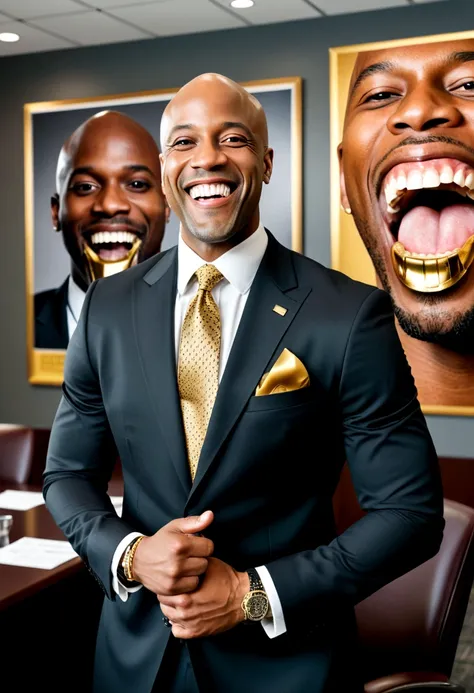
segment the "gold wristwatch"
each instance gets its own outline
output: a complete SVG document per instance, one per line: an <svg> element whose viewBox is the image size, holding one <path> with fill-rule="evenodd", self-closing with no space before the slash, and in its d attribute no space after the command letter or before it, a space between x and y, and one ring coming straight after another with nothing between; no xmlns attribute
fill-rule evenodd
<svg viewBox="0 0 474 693"><path fill-rule="evenodd" d="M244 612L246 620L253 621L260 621L266 617L269 611L269 599L256 569L252 568L247 570L250 584L250 589L243 598L241 606Z"/></svg>

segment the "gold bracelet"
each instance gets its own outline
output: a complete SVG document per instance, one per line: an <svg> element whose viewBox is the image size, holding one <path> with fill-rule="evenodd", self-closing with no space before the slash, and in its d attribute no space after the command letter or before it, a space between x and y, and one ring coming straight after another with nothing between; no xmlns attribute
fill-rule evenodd
<svg viewBox="0 0 474 693"><path fill-rule="evenodd" d="M132 581L136 580L133 574L133 561L136 550L140 541L146 537L140 536L128 547L125 553L122 565L123 565L125 575L128 581Z"/></svg>

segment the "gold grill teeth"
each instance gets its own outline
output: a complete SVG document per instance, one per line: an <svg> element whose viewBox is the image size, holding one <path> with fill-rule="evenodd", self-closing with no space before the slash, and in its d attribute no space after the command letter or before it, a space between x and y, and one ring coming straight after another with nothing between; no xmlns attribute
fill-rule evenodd
<svg viewBox="0 0 474 693"><path fill-rule="evenodd" d="M410 289L424 293L437 292L442 291L456 284L466 273L474 259L474 235L472 235L461 248L456 249L446 254L432 257L422 257L414 253L407 252L402 244L398 240L392 247L391 253L393 266L400 281Z"/></svg>

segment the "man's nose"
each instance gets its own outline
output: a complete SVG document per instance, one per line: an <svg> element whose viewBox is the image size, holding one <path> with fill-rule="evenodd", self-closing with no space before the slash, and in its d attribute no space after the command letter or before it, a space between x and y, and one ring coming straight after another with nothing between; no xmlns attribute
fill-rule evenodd
<svg viewBox="0 0 474 693"><path fill-rule="evenodd" d="M113 216L120 213L125 214L130 211L130 203L128 197L122 187L117 184L111 183L104 186L96 197L94 203L93 210L98 213L102 213L109 216Z"/></svg>
<svg viewBox="0 0 474 693"><path fill-rule="evenodd" d="M407 94L399 103L398 107L387 122L387 126L391 133L396 135L403 131L410 130L417 132L425 132L438 128L453 128L461 124L463 116L454 101L454 97L440 89L421 85Z"/></svg>
<svg viewBox="0 0 474 693"><path fill-rule="evenodd" d="M205 170L211 170L217 167L221 167L227 163L227 156L218 143L211 140L207 140L199 143L194 150L192 159L190 163L193 168L201 168Z"/></svg>

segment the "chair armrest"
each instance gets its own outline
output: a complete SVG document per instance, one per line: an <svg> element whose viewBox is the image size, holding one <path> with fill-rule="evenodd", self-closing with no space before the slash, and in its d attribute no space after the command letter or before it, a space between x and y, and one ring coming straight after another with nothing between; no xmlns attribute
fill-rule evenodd
<svg viewBox="0 0 474 693"><path fill-rule="evenodd" d="M436 685L441 686L438 690L443 690L443 685L445 691L453 693L463 693L462 688L458 690L455 688L450 689L445 687L451 685L447 676L439 672L425 671L409 671L407 672L398 672L391 675L381 677L366 683L364 689L364 693L397 693L406 690L418 690L412 686L420 685L425 686L425 692L427 693L426 685L431 685L436 691Z"/></svg>
<svg viewBox="0 0 474 693"><path fill-rule="evenodd" d="M425 682L423 683L415 683L398 686L390 689L386 693L409 693L417 691L421 693L440 693L443 691L446 693L466 693L465 688L457 684L446 682Z"/></svg>

